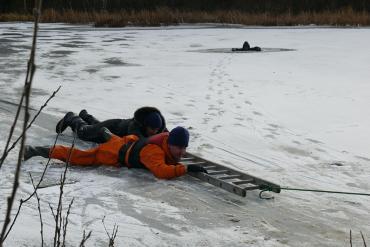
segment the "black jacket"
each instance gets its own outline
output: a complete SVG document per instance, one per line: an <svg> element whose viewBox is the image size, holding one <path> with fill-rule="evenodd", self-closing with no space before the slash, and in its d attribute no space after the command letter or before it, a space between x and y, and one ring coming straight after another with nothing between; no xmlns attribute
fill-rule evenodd
<svg viewBox="0 0 370 247"><path fill-rule="evenodd" d="M146 106L148 107L142 107L138 109L135 111L133 119L132 118L129 124L128 122L128 127L127 131L128 135L130 134L134 134L138 135L139 139L141 137L148 137L146 134L145 128L146 128L145 124L145 120L148 115L154 112L159 114L159 117L160 115L162 121L162 125L159 129L158 133L164 132L167 131L166 127L166 123L164 118L160 111L156 108L154 107L150 107Z"/></svg>
<svg viewBox="0 0 370 247"><path fill-rule="evenodd" d="M100 122L96 120L97 123L90 125L86 123L81 125L77 130L78 137L82 140L100 143L106 142L106 138L101 131L103 127L108 128L110 132L120 137L128 135L135 135L141 138L148 137L146 133L145 119L150 113L155 112L159 114L162 120L162 125L160 129L159 128L159 133L167 131L166 126L165 120L159 110L153 107L142 107L135 111L133 118L127 119L110 119Z"/></svg>

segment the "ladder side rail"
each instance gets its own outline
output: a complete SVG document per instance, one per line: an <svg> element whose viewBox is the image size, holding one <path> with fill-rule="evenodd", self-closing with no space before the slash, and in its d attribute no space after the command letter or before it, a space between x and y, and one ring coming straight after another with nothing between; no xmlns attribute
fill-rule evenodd
<svg viewBox="0 0 370 247"><path fill-rule="evenodd" d="M273 191L277 193L281 192L280 191L280 186L276 184L266 180L259 178L258 178L247 173L241 172L232 168L227 167L210 161L199 157L195 155L188 153L187 154L187 155L193 157L195 160L200 161L206 162L207 164L211 164L219 167L222 168L230 170L232 172L229 174L234 173L242 176L241 177L240 179L243 180L254 179L254 180L253 184L260 185L266 185L270 186L274 188Z"/></svg>
<svg viewBox="0 0 370 247"><path fill-rule="evenodd" d="M190 173L188 174L199 179L205 182L209 183L213 185L221 188L225 190L243 197L247 196L246 195L246 190L242 188L241 187L224 181L216 178L204 173Z"/></svg>

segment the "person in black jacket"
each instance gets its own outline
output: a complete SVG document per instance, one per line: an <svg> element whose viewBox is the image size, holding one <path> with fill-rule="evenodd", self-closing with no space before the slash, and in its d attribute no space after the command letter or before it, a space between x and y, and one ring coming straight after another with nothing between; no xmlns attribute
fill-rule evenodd
<svg viewBox="0 0 370 247"><path fill-rule="evenodd" d="M261 48L257 46L253 47L250 47L249 43L246 40L243 44L243 47L241 48L232 48L232 51L259 51L263 50Z"/></svg>
<svg viewBox="0 0 370 247"><path fill-rule="evenodd" d="M158 109L154 107L142 107L136 110L133 118L127 119L109 119L101 122L91 115L85 110L83 110L77 115L72 112L68 112L56 125L56 133L62 133L67 127L71 127L72 130L77 133L77 135L81 140L102 143L106 142L109 138L106 132L106 128L112 133L118 136L135 135L139 138L148 137L163 132L167 131L164 117Z"/></svg>

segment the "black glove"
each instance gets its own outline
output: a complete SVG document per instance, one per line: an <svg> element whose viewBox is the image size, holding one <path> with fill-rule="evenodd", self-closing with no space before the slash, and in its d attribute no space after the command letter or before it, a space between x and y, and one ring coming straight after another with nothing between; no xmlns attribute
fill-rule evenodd
<svg viewBox="0 0 370 247"><path fill-rule="evenodd" d="M204 167L197 165L188 165L187 167L187 171L190 172L199 172L208 173L207 171Z"/></svg>

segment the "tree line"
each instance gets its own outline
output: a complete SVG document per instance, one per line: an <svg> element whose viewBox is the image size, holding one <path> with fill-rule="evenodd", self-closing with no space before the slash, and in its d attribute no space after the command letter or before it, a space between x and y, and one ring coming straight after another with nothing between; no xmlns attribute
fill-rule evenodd
<svg viewBox="0 0 370 247"><path fill-rule="evenodd" d="M336 11L344 9L351 9L356 12L370 12L370 0L43 0L43 9L53 9L61 12L69 10L88 12L104 11L113 12L124 11L155 10L161 8L166 8L183 11L232 11L234 10L249 13L265 13L278 14L287 13L296 14L304 12L315 12ZM0 13L31 13L35 0L0 0Z"/></svg>

